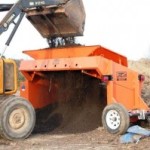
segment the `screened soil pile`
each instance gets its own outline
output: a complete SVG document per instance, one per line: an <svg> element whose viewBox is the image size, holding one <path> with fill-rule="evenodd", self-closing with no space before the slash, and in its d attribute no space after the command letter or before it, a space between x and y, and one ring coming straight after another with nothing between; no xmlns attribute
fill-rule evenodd
<svg viewBox="0 0 150 150"><path fill-rule="evenodd" d="M81 72L66 72L68 73L63 73L55 74L55 80L60 83L59 84L60 87L58 91L57 96L58 102L41 110L37 112L37 124L35 128L35 133L57 130L64 133L80 133L90 131L95 129L102 125L101 122L101 114L106 102L106 86L102 84L101 84L100 80L85 75L80 73Z"/></svg>

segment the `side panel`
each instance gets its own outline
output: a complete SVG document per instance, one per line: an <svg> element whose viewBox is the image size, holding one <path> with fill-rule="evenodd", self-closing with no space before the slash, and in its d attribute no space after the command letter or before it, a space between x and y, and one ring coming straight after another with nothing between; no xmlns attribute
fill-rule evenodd
<svg viewBox="0 0 150 150"><path fill-rule="evenodd" d="M3 59L0 59L0 94L3 94L4 90L4 78L3 71L4 73L3 67L4 63L3 65Z"/></svg>
<svg viewBox="0 0 150 150"><path fill-rule="evenodd" d="M20 96L24 97L25 98L30 101L35 109L41 108L46 106L54 102L55 100L56 102L56 88L53 84L52 86L54 87L49 87L52 85L36 84L36 82L26 81L27 82L22 82L20 88ZM43 84L45 82L44 80ZM48 83L50 82L48 81L47 81Z"/></svg>
<svg viewBox="0 0 150 150"><path fill-rule="evenodd" d="M16 64L13 60L9 59L0 59L0 94L12 94L16 93L17 89L17 77Z"/></svg>
<svg viewBox="0 0 150 150"><path fill-rule="evenodd" d="M17 89L17 67L15 61L14 61L10 59L4 59L4 94L8 94L8 95L16 93Z"/></svg>
<svg viewBox="0 0 150 150"><path fill-rule="evenodd" d="M120 103L124 105L128 110L138 109L147 110L149 109L145 102L144 101L141 97L141 91L142 81L139 81L138 76L139 78L139 74L136 72L116 63L112 62L113 77L113 81L109 81L107 85L107 98L108 104L110 104L114 102Z"/></svg>

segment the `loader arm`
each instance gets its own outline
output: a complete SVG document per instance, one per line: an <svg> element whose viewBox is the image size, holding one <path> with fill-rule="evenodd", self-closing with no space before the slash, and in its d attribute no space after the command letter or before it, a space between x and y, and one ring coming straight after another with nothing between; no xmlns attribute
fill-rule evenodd
<svg viewBox="0 0 150 150"><path fill-rule="evenodd" d="M52 7L57 7L60 5L61 5L68 1L66 0L29 0L31 1L23 0L19 0L17 3L13 4L0 4L0 12L7 11L8 11L7 13L0 23L0 35L4 32L8 30L11 24L14 24L14 27L8 38L8 39L5 44L6 46L4 50L2 51L0 61L0 79L1 77L0 84L0 95L8 94L9 95L14 94L17 90L17 74L16 69L17 67L14 61L9 59L3 59L3 57L2 57L5 51L5 50L9 45L15 34L24 16L28 10L29 9L35 10L39 12L45 7L49 7L54 8Z"/></svg>
<svg viewBox="0 0 150 150"><path fill-rule="evenodd" d="M3 19L0 23L0 35L4 32L8 30L10 25L13 24L14 24L14 27L6 43L6 44L8 47L10 43L21 22L24 16L24 15L28 9L38 10L39 11L43 9L43 7L47 6L54 7L58 7L58 6L63 4L67 2L69 0L29 0L31 1L23 0L19 0L18 2L13 5L14 4L1 4L0 7L0 11L5 11L9 10L5 17ZM17 17L19 17L16 22L15 21Z"/></svg>

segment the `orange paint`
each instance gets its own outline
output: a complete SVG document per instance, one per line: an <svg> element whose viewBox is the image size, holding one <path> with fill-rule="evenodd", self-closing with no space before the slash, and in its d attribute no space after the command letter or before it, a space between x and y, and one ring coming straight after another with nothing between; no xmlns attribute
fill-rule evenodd
<svg viewBox="0 0 150 150"><path fill-rule="evenodd" d="M20 67L21 72L24 74L27 80L24 84L26 89L21 91L21 96L25 97L32 103L35 108L41 108L56 101L57 101L57 85L53 82L52 84L50 79L48 78L47 74L50 74L51 72L72 71L80 71L85 74L99 79L100 81L104 75L108 75L113 79L107 82L107 105L115 102L123 104L128 110L149 110L148 106L144 102L140 95L141 93L141 88L142 82L138 78L138 73L127 68L127 58L100 46L78 46L76 47L63 48L51 49L46 49L34 51L29 51L23 52L34 58L36 60L30 60L22 61Z"/></svg>

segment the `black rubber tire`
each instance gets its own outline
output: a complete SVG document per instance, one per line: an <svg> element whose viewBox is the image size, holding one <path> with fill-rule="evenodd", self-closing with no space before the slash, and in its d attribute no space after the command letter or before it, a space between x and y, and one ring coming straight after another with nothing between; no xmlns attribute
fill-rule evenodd
<svg viewBox="0 0 150 150"><path fill-rule="evenodd" d="M35 125L35 111L30 102L25 99L20 97L13 96L11 97L6 97L0 105L0 134L3 138L11 140L24 139L28 137L31 133L32 132Z"/></svg>
<svg viewBox="0 0 150 150"><path fill-rule="evenodd" d="M103 126L109 133L114 134L124 134L127 130L129 128L130 122L130 118L128 112L125 107L121 104L117 103L113 103L113 104L106 106L103 111L102 116L102 122ZM116 117L114 121L114 127L116 128L111 127L113 128L109 127L112 125L109 125L106 118L108 113L114 112L112 111L115 111L116 112L118 116ZM118 117L118 121L119 121L118 125L116 126L117 119L116 118ZM107 118L111 121L112 121L112 118L110 119L111 118ZM112 122L111 124L113 124Z"/></svg>

